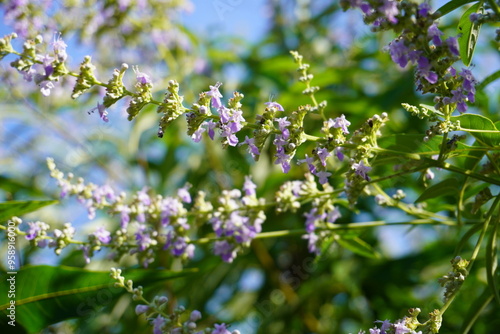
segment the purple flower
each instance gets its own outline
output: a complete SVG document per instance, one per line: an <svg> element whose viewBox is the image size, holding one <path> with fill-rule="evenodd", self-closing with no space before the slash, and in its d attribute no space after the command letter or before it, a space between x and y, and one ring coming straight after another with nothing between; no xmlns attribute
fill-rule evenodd
<svg viewBox="0 0 500 334"><path fill-rule="evenodd" d="M387 20L391 23L396 24L398 21L395 16L399 14L399 9L398 9L396 1L390 0L384 0L383 6L379 7L379 11L386 16Z"/></svg>
<svg viewBox="0 0 500 334"><path fill-rule="evenodd" d="M31 67L25 71L20 72L23 74L23 79L29 82L31 82L33 80L35 73L36 75L36 70Z"/></svg>
<svg viewBox="0 0 500 334"><path fill-rule="evenodd" d="M101 105L98 101L96 109L98 110L100 118L105 122L107 122L109 121L108 116L107 118L108 113L104 105Z"/></svg>
<svg viewBox="0 0 500 334"><path fill-rule="evenodd" d="M441 31L439 29L436 23L433 23L428 29L428 37L431 38L435 46L440 46L442 43L440 36L442 36L444 33Z"/></svg>
<svg viewBox="0 0 500 334"><path fill-rule="evenodd" d="M243 186L243 190L244 190L246 196L255 196L256 194L255 189L258 187L252 181L250 176L245 176L245 181Z"/></svg>
<svg viewBox="0 0 500 334"><path fill-rule="evenodd" d="M206 131L207 130L203 127L201 125L191 136L192 140L197 143L201 141L202 135L202 133Z"/></svg>
<svg viewBox="0 0 500 334"><path fill-rule="evenodd" d="M148 188L147 187L143 187L140 191L137 191L137 198L139 202L147 206L151 205L151 199L147 192L148 192Z"/></svg>
<svg viewBox="0 0 500 334"><path fill-rule="evenodd" d="M227 143L231 146L236 146L238 143L238 139L235 135L235 133L242 129L243 125L242 124L245 120L242 115L242 110L234 110L223 107L219 108L220 118L219 127L221 131L221 136L226 138Z"/></svg>
<svg viewBox="0 0 500 334"><path fill-rule="evenodd" d="M185 203L191 203L192 199L191 200L191 196L188 190L190 186L188 185L178 189L177 194L181 200Z"/></svg>
<svg viewBox="0 0 500 334"><path fill-rule="evenodd" d="M446 41L446 43L451 53L456 56L459 56L459 50L457 37L449 37Z"/></svg>
<svg viewBox="0 0 500 334"><path fill-rule="evenodd" d="M418 8L418 15L422 16L423 17L427 17L431 9L430 5L426 2L420 4Z"/></svg>
<svg viewBox="0 0 500 334"><path fill-rule="evenodd" d="M467 109L467 105L465 102L468 96L464 95L463 91L456 89L458 90L452 90L451 92L453 95L450 101L457 104L457 110L462 113L464 113Z"/></svg>
<svg viewBox="0 0 500 334"><path fill-rule="evenodd" d="M32 240L41 235L41 232L43 232L49 229L49 225L45 223L37 221L38 222L28 222L29 228L26 234L25 238L28 240Z"/></svg>
<svg viewBox="0 0 500 334"><path fill-rule="evenodd" d="M356 174L360 176L366 180L367 181L371 180L370 179L367 174L372 168L369 166L365 165L364 161L362 160L358 163L353 163L352 165L352 169L354 169Z"/></svg>
<svg viewBox="0 0 500 334"><path fill-rule="evenodd" d="M197 310L193 310L190 315L190 316L189 320L193 322L195 322L199 320L202 316L201 312Z"/></svg>
<svg viewBox="0 0 500 334"><path fill-rule="evenodd" d="M362 2L360 5L360 8L365 15L370 15L374 12L373 9L370 4L366 2Z"/></svg>
<svg viewBox="0 0 500 334"><path fill-rule="evenodd" d="M316 222L325 219L326 215L327 214L320 214L322 215L317 214L317 208L313 208L308 212L303 215L306 217L305 227L306 225L306 232L311 233L316 229Z"/></svg>
<svg viewBox="0 0 500 334"><path fill-rule="evenodd" d="M475 93L475 86L477 82L473 75L472 76L472 72L468 69L463 68L459 75L463 78L463 82L462 86L466 91L470 92ZM474 100L470 101L473 102L473 101Z"/></svg>
<svg viewBox="0 0 500 334"><path fill-rule="evenodd" d="M182 204L175 198L168 197L163 199L160 206L161 214L161 224L166 225L170 224L170 219L178 214L180 208L182 208Z"/></svg>
<svg viewBox="0 0 500 334"><path fill-rule="evenodd" d="M153 326L154 326L153 330L153 334L162 334L163 332L163 330L162 329L166 322L165 318L164 318L160 315L158 315L152 322Z"/></svg>
<svg viewBox="0 0 500 334"><path fill-rule="evenodd" d="M346 119L344 114L341 115L341 116L334 119L335 120L329 119L328 123L335 128L341 128L343 133L345 134L349 134L348 127L352 124Z"/></svg>
<svg viewBox="0 0 500 334"><path fill-rule="evenodd" d="M190 240L185 237L181 237L177 236L173 242L167 242L167 243L164 248L171 248L171 253L175 256L179 257L184 255L185 253L188 258L192 258L194 255L194 251L195 247L193 244L189 244L186 242Z"/></svg>
<svg viewBox="0 0 500 334"><path fill-rule="evenodd" d="M248 151L255 160L260 154L258 147L255 144L255 138L248 138L248 136L245 136L245 139L240 145L248 144Z"/></svg>
<svg viewBox="0 0 500 334"><path fill-rule="evenodd" d="M404 320L400 320L393 324L394 328L394 334L403 334L411 332L411 331L412 330L405 326L405 322Z"/></svg>
<svg viewBox="0 0 500 334"><path fill-rule="evenodd" d="M93 234L101 243L108 244L111 240L111 233L104 228L105 227L101 227L97 229Z"/></svg>
<svg viewBox="0 0 500 334"><path fill-rule="evenodd" d="M237 145L239 141L238 142L238 138L237 138L229 127L225 125L222 125L220 126L221 130L221 136L226 138L228 144L233 147Z"/></svg>
<svg viewBox="0 0 500 334"><path fill-rule="evenodd" d="M281 164L282 169L283 173L288 173L291 167L290 164L290 156L284 153L284 150L277 152L275 155L277 159L276 158L275 164Z"/></svg>
<svg viewBox="0 0 500 334"><path fill-rule="evenodd" d="M229 109L223 106L221 106L218 110L220 117L220 119L222 123L226 123L230 122L231 118L231 114L230 113L231 109Z"/></svg>
<svg viewBox="0 0 500 334"><path fill-rule="evenodd" d="M438 76L435 72L431 71L432 66L427 58L423 56L421 56L418 61L418 70L419 74L425 78L429 83L434 84L438 81Z"/></svg>
<svg viewBox="0 0 500 334"><path fill-rule="evenodd" d="M381 334L385 334L387 330L389 330L391 327L392 323L388 320L380 321L382 320L378 320L374 322L377 323L382 323L380 330L381 330Z"/></svg>
<svg viewBox="0 0 500 334"><path fill-rule="evenodd" d="M264 104L268 107L266 108L275 108L279 111L284 111L284 109L280 104L276 102L270 101L271 102L267 102Z"/></svg>
<svg viewBox="0 0 500 334"><path fill-rule="evenodd" d="M213 251L215 255L221 256L221 257L224 262L231 263L233 262L237 255L236 251L232 245L227 241L225 240L221 240L223 241L216 241L214 244L214 249Z"/></svg>
<svg viewBox="0 0 500 334"><path fill-rule="evenodd" d="M326 167L326 159L330 156L330 152L325 148L321 148L317 149L317 154L320 161L323 167Z"/></svg>
<svg viewBox="0 0 500 334"><path fill-rule="evenodd" d="M66 51L67 45L63 40L61 36L61 33L55 33L54 36L54 40L52 44L54 52L56 55L59 61L65 61L67 57L67 55Z"/></svg>
<svg viewBox="0 0 500 334"><path fill-rule="evenodd" d="M144 85L151 84L152 82L150 78L147 74L144 73L139 71L138 66L134 66L136 67L133 67L133 71L134 71L136 75L136 79L139 84Z"/></svg>
<svg viewBox="0 0 500 334"><path fill-rule="evenodd" d="M223 97L219 90L219 87L223 84L219 82L217 82L214 86L210 86L210 90L206 92L206 96L207 95L212 97L211 102L213 107L217 109L220 109L218 108L222 107L221 98Z"/></svg>
<svg viewBox="0 0 500 334"><path fill-rule="evenodd" d="M344 160L343 147L338 147L336 148L335 149L335 154L340 161L343 161Z"/></svg>
<svg viewBox="0 0 500 334"><path fill-rule="evenodd" d="M150 234L145 225L141 225L135 235L138 250L142 252L149 248L151 246L156 244L156 240L152 239Z"/></svg>
<svg viewBox="0 0 500 334"><path fill-rule="evenodd" d="M313 157L309 157L306 153L305 155L305 159L300 159L296 162L299 164L307 163L309 170L313 175L316 171L316 166L312 163L314 162L314 158Z"/></svg>
<svg viewBox="0 0 500 334"><path fill-rule="evenodd" d="M284 118L278 118L274 120L278 122L278 125L279 129L282 133L281 135L282 139L286 140L289 138L290 134L289 129L288 131L287 127L292 124L287 120L287 117L282 117Z"/></svg>
<svg viewBox="0 0 500 334"><path fill-rule="evenodd" d="M317 244L319 240L319 238L316 234L312 233L309 233L302 236L302 239L307 239L308 241L308 249L310 253L314 253L317 255L321 254L320 253L320 249L318 249Z"/></svg>
<svg viewBox="0 0 500 334"><path fill-rule="evenodd" d="M130 222L130 218L129 214L131 211L131 209L126 205L120 204L115 207L115 211L116 213L120 213L121 217L121 228L126 228L129 222Z"/></svg>
<svg viewBox="0 0 500 334"><path fill-rule="evenodd" d="M136 306L135 311L137 315L139 315L148 311L149 310L149 306L141 304L140 304Z"/></svg>
<svg viewBox="0 0 500 334"><path fill-rule="evenodd" d="M393 41L388 46L391 57L391 59L401 67L404 68L407 64L409 60L408 56L410 51L410 50L405 44L404 40L400 39L397 39Z"/></svg>
<svg viewBox="0 0 500 334"><path fill-rule="evenodd" d="M328 177L332 175L331 173L324 171L320 171L315 173L315 175L320 179L318 180L320 184L324 184L328 183Z"/></svg>
<svg viewBox="0 0 500 334"><path fill-rule="evenodd" d="M211 120L210 120L203 124L207 127L208 136L209 134L210 139L214 140L215 132L215 130L214 130L217 125L217 123L216 123Z"/></svg>
<svg viewBox="0 0 500 334"><path fill-rule="evenodd" d="M224 323L222 324L214 324L214 330L210 333L213 334L231 334L231 332L227 330L227 328L225 324Z"/></svg>
<svg viewBox="0 0 500 334"><path fill-rule="evenodd" d="M54 85L51 81L45 80L39 83L40 88L40 92L46 97L50 95L51 91L55 86Z"/></svg>
<svg viewBox="0 0 500 334"><path fill-rule="evenodd" d="M479 19L479 14L477 13L471 13L469 17L469 20L474 23Z"/></svg>
<svg viewBox="0 0 500 334"><path fill-rule="evenodd" d="M334 209L328 212L326 216L326 220L331 223L335 223L336 220L341 217L341 215L339 209L336 207L334 207Z"/></svg>

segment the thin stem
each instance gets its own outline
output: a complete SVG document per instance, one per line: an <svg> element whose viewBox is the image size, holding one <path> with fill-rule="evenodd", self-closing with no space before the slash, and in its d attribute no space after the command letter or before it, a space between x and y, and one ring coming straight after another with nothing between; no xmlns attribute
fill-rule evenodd
<svg viewBox="0 0 500 334"><path fill-rule="evenodd" d="M500 201L500 193L496 198L494 202L488 211L486 221L485 221L480 235L472 254L467 267L467 270L470 274L470 271L477 256L481 247L482 242L486 233L494 211L496 207ZM443 306L440 311L441 315L446 311L453 301L458 293L458 289L446 302Z"/></svg>

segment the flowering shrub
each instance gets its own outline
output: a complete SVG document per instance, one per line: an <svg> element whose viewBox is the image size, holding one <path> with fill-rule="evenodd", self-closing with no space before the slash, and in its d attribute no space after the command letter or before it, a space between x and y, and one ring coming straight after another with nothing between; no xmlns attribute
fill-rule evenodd
<svg viewBox="0 0 500 334"><path fill-rule="evenodd" d="M224 48L208 38L197 39L176 21L176 10L194 9L186 1L94 1L100 12L95 12L78 1L65 3L9 1L2 4L5 21L16 31L0 38L0 58L5 66L4 80L14 89L9 103L22 101L13 87L24 86L27 104L54 103L46 119L60 119L80 108L72 99L85 106L79 125L105 126L95 140L93 132L79 145L91 152L78 159L59 147L49 157L45 139L21 160L43 153L46 166L38 180L28 181L29 172L16 181L12 170L5 174L0 216L8 245L6 272L13 277L8 295L0 296L5 328L37 332L47 327L64 332L96 332L116 326L115 332L142 332L149 324L153 333L342 333L350 332L386 334L467 332L474 326L477 333L489 333L496 327L499 302L497 261L500 126L495 111L499 96L487 96L500 72L485 65L484 52L473 57L481 33L498 50L499 32L490 29L500 17L498 0L474 2L451 1L436 10L429 2L381 0L347 0L317 8L311 2L296 2L296 17L283 24L285 5L274 4L269 36L237 64L247 67L250 77L235 85L220 62ZM360 15L371 31L366 44L335 46L323 37L330 28L324 20L343 16ZM72 65L72 44L65 37L71 33L93 46L94 56L83 56L79 66ZM218 14L237 9L238 2L213 1ZM129 58L109 54L110 44L116 49L135 48ZM34 254L49 254L51 247L58 257L48 266ZM458 10L463 12L455 32L448 28ZM52 195L51 185L57 185L58 200L35 200ZM396 236L397 226L406 226L413 236ZM376 35L391 39L385 46L372 43ZM65 204L70 206L72 222L64 222ZM297 32L292 46L282 35ZM277 100L262 98L276 88ZM190 52L201 43L209 51ZM279 50L269 58L259 50ZM206 52L205 66L194 64ZM72 139L71 125L61 133ZM18 218L24 214L37 215L34 220ZM12 133L16 124L7 123L5 130ZM480 79L475 72L486 71L488 76ZM109 145L101 152L93 143ZM358 329L376 323L368 332ZM70 17L85 17L82 23Z"/></svg>

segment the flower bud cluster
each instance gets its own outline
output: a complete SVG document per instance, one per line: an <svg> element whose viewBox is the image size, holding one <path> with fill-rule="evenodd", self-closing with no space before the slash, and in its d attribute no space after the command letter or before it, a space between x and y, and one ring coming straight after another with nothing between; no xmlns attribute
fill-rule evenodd
<svg viewBox="0 0 500 334"><path fill-rule="evenodd" d="M88 90L94 85L96 84L97 80L94 74L95 66L91 62L91 56L85 56L83 61L80 66L80 71L75 85L71 97L72 99L76 99Z"/></svg>
<svg viewBox="0 0 500 334"><path fill-rule="evenodd" d="M208 327L204 329L199 329L197 323L202 317L201 311L196 310L192 311L187 318L185 315L186 309L182 306L178 306L168 313L168 298L164 296L155 296L153 301L149 302L143 295L143 288L140 286L134 289L132 280L126 280L121 274L121 269L111 268L111 277L116 280L115 286L123 288L133 295L133 300L141 302L144 304L138 304L135 309L137 315L144 314L153 328L154 334L222 334L240 334L239 330L230 331L226 328L230 327L225 324L214 324L214 327Z"/></svg>
<svg viewBox="0 0 500 334"><path fill-rule="evenodd" d="M132 98L129 105L127 109L128 117L129 122L134 119L143 107L147 105L152 99L152 93L151 91L153 86L151 80L148 75L144 73L139 71L138 66L132 68L136 75L136 82L135 86L136 90L136 93L132 95Z"/></svg>
<svg viewBox="0 0 500 334"><path fill-rule="evenodd" d="M76 229L69 223L65 223L63 230L55 229L50 236L48 232L51 226L43 222L38 221L34 222L27 222L28 228L25 234L25 238L30 241L32 245L42 248L48 247L51 248L55 248L55 252L58 256L64 248L73 243L75 243L73 239L75 235Z"/></svg>
<svg viewBox="0 0 500 334"><path fill-rule="evenodd" d="M417 318L421 311L419 308L413 308L408 310L409 316L406 316L402 319L397 320L392 323L388 320L382 321L378 320L374 323L381 323L380 327L376 326L368 331L369 334L387 334L391 333L398 334L425 334L438 333L441 326L442 318L441 312L439 310L435 310L429 313L429 320L424 323L420 323ZM360 330L357 334L366 334L366 331Z"/></svg>
<svg viewBox="0 0 500 334"><path fill-rule="evenodd" d="M64 65L67 58L66 50L67 46L59 34L55 34L52 44L52 52L41 54L38 46L44 41L40 34L33 40L26 40L23 46L23 51L19 56L19 58L11 62L11 66L23 74L24 79L29 82L34 81L40 88L40 92L45 96L49 96L54 87L54 83L69 72ZM7 52L14 53L10 41L16 34L6 35L2 40L3 48L2 53L4 56Z"/></svg>
<svg viewBox="0 0 500 334"><path fill-rule="evenodd" d="M313 102L313 106L304 106L308 112L313 112L318 113L323 116L324 114L324 110L327 106L327 102L323 101L318 104L315 98L315 93L320 90L320 86L311 86L312 79L315 78L313 74L309 73L310 64L304 63L303 60L303 56L296 51L289 51L295 61L298 65L297 71L301 74L298 80L306 85L306 89L301 93L308 96L309 96Z"/></svg>
<svg viewBox="0 0 500 334"><path fill-rule="evenodd" d="M438 280L441 286L445 288L444 295L444 301L447 301L458 291L468 275L468 271L467 268L470 262L458 256L451 260L452 269L449 273Z"/></svg>
<svg viewBox="0 0 500 334"><path fill-rule="evenodd" d="M354 132L348 143L354 145L355 149L351 150L351 156L350 163L351 167L346 174L345 191L350 204L353 205L357 202L358 197L361 195L365 188L367 181L371 181L368 175L372 168L367 161L373 157L372 148L378 147L377 142L377 138L381 135L380 130L388 120L388 116L384 111L380 116L376 114L365 122L362 127Z"/></svg>

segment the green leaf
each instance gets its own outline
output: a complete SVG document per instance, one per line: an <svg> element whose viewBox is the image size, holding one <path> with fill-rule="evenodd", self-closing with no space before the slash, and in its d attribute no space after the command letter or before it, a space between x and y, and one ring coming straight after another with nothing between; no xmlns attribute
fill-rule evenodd
<svg viewBox="0 0 500 334"><path fill-rule="evenodd" d="M473 136L481 143L488 146L496 146L500 145L500 132L492 121L488 118L484 116L475 114L466 114L468 113L457 116L450 117L452 121L460 121L460 130L468 132Z"/></svg>
<svg viewBox="0 0 500 334"><path fill-rule="evenodd" d="M484 156L486 153L486 151L474 150L468 151L468 155L464 161L463 167L469 170L473 170L481 160ZM477 141L475 141L472 147L476 146L474 147L483 146Z"/></svg>
<svg viewBox="0 0 500 334"><path fill-rule="evenodd" d="M488 305L492 300L494 298L489 288L485 288L482 294L477 298L473 300L462 325L460 332L462 334L467 334L474 324L477 319L479 315Z"/></svg>
<svg viewBox="0 0 500 334"><path fill-rule="evenodd" d="M373 247L358 237L350 238L352 237L346 238L340 237L336 239L336 240L340 246L349 250L359 255L369 258L376 259L380 258L380 254L373 249Z"/></svg>
<svg viewBox="0 0 500 334"><path fill-rule="evenodd" d="M452 0L447 3L438 9L436 12L439 12L439 17L441 17L458 8L466 4L471 2L475 2L477 0Z"/></svg>
<svg viewBox="0 0 500 334"><path fill-rule="evenodd" d="M463 251L463 248L467 246L468 243L470 238L475 234L482 229L484 225L482 224L478 224L474 225L462 236L455 249L454 254L456 256L460 255Z"/></svg>
<svg viewBox="0 0 500 334"><path fill-rule="evenodd" d="M467 10L460 19L458 27L458 33L460 34L458 38L459 49L460 55L465 66L469 66L470 65L475 48L478 38L481 24L474 23L470 21L470 15L473 13L482 13L482 2L478 2Z"/></svg>
<svg viewBox="0 0 500 334"><path fill-rule="evenodd" d="M486 265L487 283L497 302L500 306L500 295L496 278L496 273L498 260L497 255L497 231L499 223L498 224L498 218L491 233L488 242L486 252Z"/></svg>
<svg viewBox="0 0 500 334"><path fill-rule="evenodd" d="M460 191L459 184L458 180L454 178L450 178L442 181L436 184L425 189L423 193L417 198L416 203L425 201L436 197L440 197L446 195L458 195L459 191Z"/></svg>
<svg viewBox="0 0 500 334"><path fill-rule="evenodd" d="M59 202L56 200L42 200L38 201L16 201L0 202L0 223L5 221L15 216L21 216L28 213L35 211L45 206L54 204Z"/></svg>
<svg viewBox="0 0 500 334"><path fill-rule="evenodd" d="M483 89L489 84L495 81L500 78L500 70L499 70L494 73L488 76L481 81L476 87L477 90L481 90Z"/></svg>
<svg viewBox="0 0 500 334"><path fill-rule="evenodd" d="M103 306L109 306L115 297L125 292L124 288L116 288L109 272L95 272L73 267L59 266L55 267L43 265L39 266L26 266L19 271L15 277L16 322L31 333L37 332L50 325L64 320L77 317L91 319ZM137 270L125 271L123 276L134 281L134 285L156 282L185 276L193 273L195 269L178 272L163 270ZM6 318L10 300L7 293L1 293L0 298L0 310L4 313L1 318Z"/></svg>

